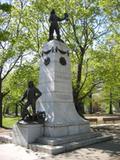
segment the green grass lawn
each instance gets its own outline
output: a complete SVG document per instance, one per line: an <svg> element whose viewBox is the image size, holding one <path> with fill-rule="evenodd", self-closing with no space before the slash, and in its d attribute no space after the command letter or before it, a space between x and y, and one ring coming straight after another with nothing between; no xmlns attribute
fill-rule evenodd
<svg viewBox="0 0 120 160"><path fill-rule="evenodd" d="M3 126L8 128L12 128L13 126L21 117L3 117Z"/></svg>

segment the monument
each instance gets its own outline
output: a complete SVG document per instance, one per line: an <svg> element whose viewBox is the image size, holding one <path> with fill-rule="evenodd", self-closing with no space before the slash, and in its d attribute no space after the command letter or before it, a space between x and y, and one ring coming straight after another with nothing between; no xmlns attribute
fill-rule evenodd
<svg viewBox="0 0 120 160"><path fill-rule="evenodd" d="M14 126L13 131L13 143L24 146L32 149L38 151L42 151L47 152L52 154L56 154L68 151L84 146L94 143L107 140L111 138L110 136L101 136L101 134L91 131L90 126L88 121L79 116L75 108L73 101L72 87L71 76L71 70L69 54L69 50L66 44L59 39L60 35L57 36L57 40L53 39L53 35L49 34L52 36L48 38L51 40L44 44L42 51L42 56L40 60L40 72L39 85L39 89L42 93L42 96L37 100L36 105L36 112L45 112L46 116L45 123L41 124L36 122L30 123L18 123Z"/></svg>
<svg viewBox="0 0 120 160"><path fill-rule="evenodd" d="M69 54L69 50L65 43L61 42L57 40L51 40L43 46L42 54L43 54L40 61L40 79L39 88L42 93L42 97L38 100L37 105L37 111L45 111L47 117L46 118L45 130L44 134L45 136L54 137L60 137L65 136L74 135L85 132L85 133L90 131L89 123L78 115L73 102L72 87L71 76L70 63Z"/></svg>

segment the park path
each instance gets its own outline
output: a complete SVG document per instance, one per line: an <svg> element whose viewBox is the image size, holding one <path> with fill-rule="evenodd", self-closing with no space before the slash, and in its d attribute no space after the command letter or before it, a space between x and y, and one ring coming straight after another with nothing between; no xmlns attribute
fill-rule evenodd
<svg viewBox="0 0 120 160"><path fill-rule="evenodd" d="M78 149L74 151L57 155L58 156L52 156L48 154L40 152L34 152L30 150L19 146L15 146L14 144L0 144L0 160L40 160L80 160L120 160L120 124L113 125L113 124L111 125L103 125L96 127L92 127L96 130L98 130L103 133L108 133L113 135L114 137L114 139L110 141L100 143L88 146L84 148ZM4 130L2 130L2 133L5 133ZM6 133L8 134L8 129ZM10 130L9 132L11 132Z"/></svg>
<svg viewBox="0 0 120 160"><path fill-rule="evenodd" d="M12 129L0 128L0 135L5 135L3 134L8 135L11 133Z"/></svg>

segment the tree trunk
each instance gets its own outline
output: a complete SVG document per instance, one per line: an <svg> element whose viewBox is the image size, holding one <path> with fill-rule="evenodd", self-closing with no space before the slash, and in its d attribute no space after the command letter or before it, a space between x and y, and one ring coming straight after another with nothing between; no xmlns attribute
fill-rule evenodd
<svg viewBox="0 0 120 160"><path fill-rule="evenodd" d="M2 127L2 102L3 98L2 91L2 79L0 77L0 127Z"/></svg>
<svg viewBox="0 0 120 160"><path fill-rule="evenodd" d="M76 83L76 87L74 89L74 98L76 106L78 103L79 105L79 95L81 82L82 68L83 56L81 56L81 59L77 67L77 72Z"/></svg>
<svg viewBox="0 0 120 160"><path fill-rule="evenodd" d="M5 114L10 115L9 108L7 105L6 109Z"/></svg>
<svg viewBox="0 0 120 160"><path fill-rule="evenodd" d="M81 105L80 105L82 101L81 100L79 96L80 92L81 80L82 72L82 68L83 60L85 51L83 48L81 51L81 57L77 67L77 73L76 82L76 86L73 91L74 101L77 111L79 110L81 112L81 116L83 114L82 111L85 112L83 111L84 109L84 105L83 107L82 105L83 109L79 108Z"/></svg>
<svg viewBox="0 0 120 160"><path fill-rule="evenodd" d="M3 116L5 116L5 112L6 108L4 106L3 108Z"/></svg>
<svg viewBox="0 0 120 160"><path fill-rule="evenodd" d="M78 89L78 93L80 88L81 82L82 70L83 56L81 56L81 59L79 63L78 62L77 75L77 84L76 88Z"/></svg>
<svg viewBox="0 0 120 160"><path fill-rule="evenodd" d="M18 105L16 103L15 108L15 115L17 118L18 114Z"/></svg>
<svg viewBox="0 0 120 160"><path fill-rule="evenodd" d="M90 93L89 96L90 100L89 113L92 114L93 113L92 100L92 93Z"/></svg>
<svg viewBox="0 0 120 160"><path fill-rule="evenodd" d="M119 99L118 106L119 104L119 110L120 108L120 101Z"/></svg>
<svg viewBox="0 0 120 160"><path fill-rule="evenodd" d="M113 114L112 101L112 93L110 89L110 99L109 110L109 114Z"/></svg>

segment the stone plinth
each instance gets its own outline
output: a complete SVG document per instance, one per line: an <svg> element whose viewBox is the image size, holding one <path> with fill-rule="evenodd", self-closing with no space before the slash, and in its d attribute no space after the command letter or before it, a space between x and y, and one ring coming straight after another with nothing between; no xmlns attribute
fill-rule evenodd
<svg viewBox="0 0 120 160"><path fill-rule="evenodd" d="M45 136L50 137L58 137L75 135L80 133L89 132L90 130L89 123L81 117L78 114L75 108L73 101L72 88L70 62L69 55L69 51L65 43L56 40L52 40L44 45L42 52L43 54L40 61L40 75L39 88L42 93L42 95L40 98L37 102L37 110L40 111L45 111L47 115L47 120L45 124Z"/></svg>
<svg viewBox="0 0 120 160"><path fill-rule="evenodd" d="M52 40L44 45L42 52L42 56L40 60L40 73L39 88L43 95L38 100L36 104L36 111L45 111L47 117L44 125L36 124L16 124L13 129L13 143L30 148L36 151L42 151L47 152L52 154L56 154L64 152L73 150L77 148L111 139L111 136L103 136L98 133L91 132L90 126L88 121L79 116L75 108L73 101L72 89L70 63L69 55L69 51L65 43L56 40Z"/></svg>
<svg viewBox="0 0 120 160"><path fill-rule="evenodd" d="M84 147L91 144L98 143L110 140L112 140L113 137L109 135L100 135L100 133L96 133L90 132L92 133L85 133L78 135L71 136L58 138L44 137L38 139L35 143L29 144L29 146L28 147L33 150L36 151L49 153L54 155L70 151L74 150L78 148Z"/></svg>
<svg viewBox="0 0 120 160"><path fill-rule="evenodd" d="M13 128L13 137L12 135L13 139L13 143L19 145L26 147L28 147L28 144L35 142L35 140L39 137L43 136L43 125L37 123L27 124L28 123L24 124L20 123L16 123Z"/></svg>

